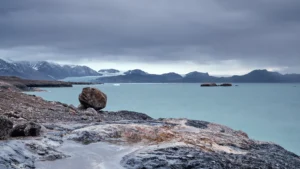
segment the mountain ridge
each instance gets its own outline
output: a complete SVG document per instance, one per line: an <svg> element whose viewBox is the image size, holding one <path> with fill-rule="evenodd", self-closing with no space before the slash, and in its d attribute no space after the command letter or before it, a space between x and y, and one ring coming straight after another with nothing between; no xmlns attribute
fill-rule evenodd
<svg viewBox="0 0 300 169"><path fill-rule="evenodd" d="M16 76L21 78L37 80L57 80L62 79L68 77L72 77L93 76L97 76L101 75L101 74L90 68L86 66L72 65L62 65L46 61L35 61L31 62L27 61L9 61L9 62L6 60L0 59L0 75L5 76Z"/></svg>
<svg viewBox="0 0 300 169"><path fill-rule="evenodd" d="M281 83L300 82L300 74L281 74L277 72L272 72L265 69L258 69L250 72L244 75L237 75L226 77L218 77L209 75L209 73L204 73L195 71L188 73L184 76L173 72L171 73L167 73L159 75L155 74L150 74L146 72L142 71L142 73L129 73L122 75L106 77L100 77L95 80L95 82L110 83L198 83L211 82L215 82L219 83L219 82L242 83Z"/></svg>
<svg viewBox="0 0 300 169"><path fill-rule="evenodd" d="M94 80L89 80L93 82L110 83L193 83L214 82L219 83L219 82L242 83L295 83L300 82L300 74L293 73L287 74L283 74L276 72L272 72L265 69L256 69L244 75L236 75L224 77L211 76L208 72L202 73L204 72L193 71L183 75L173 72L161 74L152 74L139 69L134 69L122 72L122 71L115 69L101 69L96 71L86 66L72 65L62 65L46 61L37 61L33 62L25 61L10 61L0 59L0 76L16 76L21 78L37 80L60 80L69 77L80 77L95 76Z"/></svg>

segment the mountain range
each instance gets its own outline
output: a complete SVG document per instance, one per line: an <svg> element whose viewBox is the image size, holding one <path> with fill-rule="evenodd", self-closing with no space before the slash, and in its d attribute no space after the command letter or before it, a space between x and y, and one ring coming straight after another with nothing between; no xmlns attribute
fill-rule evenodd
<svg viewBox="0 0 300 169"><path fill-rule="evenodd" d="M93 76L99 76L102 74L86 66L61 65L45 61L30 62L28 61L19 61L15 62L11 61L7 61L2 59L0 59L0 75L3 76L15 76L20 77L25 79L44 80L55 80L62 79L68 77L72 77Z"/></svg>
<svg viewBox="0 0 300 169"><path fill-rule="evenodd" d="M223 77L219 77L211 76L207 73L203 73L195 71L182 76L182 75L172 72L159 75L154 74L150 74L138 69L134 69L136 70L131 70L126 72L122 75L96 78L95 82L110 83L193 83L214 82L219 83L223 82L238 83L289 83L300 82L300 74L281 74L277 72L271 72L265 69L261 70L254 70L247 74L239 76Z"/></svg>
<svg viewBox="0 0 300 169"><path fill-rule="evenodd" d="M158 75L156 74L151 74L139 69L130 70L123 72L116 69L103 69L96 71L86 66L70 65L61 65L45 61L30 62L28 61L17 61L17 62L0 59L0 76L17 76L25 79L44 80L59 80L71 77L93 77L88 81L106 83L191 83L214 82L218 83L221 82L227 82L236 83L240 82L245 83L283 83L300 82L300 74L281 74L277 72L272 72L264 69L262 70L254 70L247 74L239 76L221 77L212 76L207 73L204 73L195 71L182 75L172 72Z"/></svg>

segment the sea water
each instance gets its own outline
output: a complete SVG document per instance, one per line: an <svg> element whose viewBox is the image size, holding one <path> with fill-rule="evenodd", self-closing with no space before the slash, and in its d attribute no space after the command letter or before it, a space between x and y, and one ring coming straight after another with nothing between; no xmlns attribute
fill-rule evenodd
<svg viewBox="0 0 300 169"><path fill-rule="evenodd" d="M108 95L108 102L105 110L113 111L122 110L130 110L145 113L154 118L185 118L209 121L228 126L236 130L242 130L248 133L249 137L258 140L275 142L288 150L300 155L300 84L236 84L239 86L227 87L202 87L198 84L123 84L117 85L111 84L93 85ZM79 85L72 88L44 88L49 92L32 92L28 94L34 94L42 97L47 100L64 102L68 104L79 105L78 96L84 86Z"/></svg>

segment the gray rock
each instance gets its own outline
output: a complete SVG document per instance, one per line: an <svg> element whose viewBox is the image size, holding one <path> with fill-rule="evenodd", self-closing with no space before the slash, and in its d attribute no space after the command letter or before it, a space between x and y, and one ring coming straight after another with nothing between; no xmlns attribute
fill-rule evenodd
<svg viewBox="0 0 300 169"><path fill-rule="evenodd" d="M7 142L0 142L0 169L33 169L35 168L34 163L34 156L27 151L24 147L24 143L23 143L20 141L11 141Z"/></svg>
<svg viewBox="0 0 300 169"><path fill-rule="evenodd" d="M121 163L125 168L136 169L149 169L153 168L162 169L220 169L235 169L233 168L242 169L298 169L300 165L300 160L298 156L285 150L281 147L277 145L271 144L260 144L262 145L257 145L256 149L251 150L251 152L246 154L231 154L222 152L207 152L202 150L198 148L184 147L172 147L140 152L127 155L122 159Z"/></svg>
<svg viewBox="0 0 300 169"><path fill-rule="evenodd" d="M206 126L210 123L209 122L197 120L187 120L186 125L202 129L205 129L209 126Z"/></svg>
<svg viewBox="0 0 300 169"><path fill-rule="evenodd" d="M55 149L56 147L52 146L53 142L57 143L58 145L62 143L60 140L56 141L57 140L50 140L46 139L40 140L13 140L4 142L0 142L0 169L35 169L36 167L35 165L37 161L53 161L58 159L62 159L70 156L68 156ZM50 142L50 144L47 143Z"/></svg>
<svg viewBox="0 0 300 169"><path fill-rule="evenodd" d="M11 134L12 137L16 137L31 136L38 136L40 135L41 127L40 125L32 122L27 123L18 125L15 126L12 131Z"/></svg>
<svg viewBox="0 0 300 169"><path fill-rule="evenodd" d="M99 114L102 120L103 119L105 121L112 121L129 120L152 120L154 119L144 113L132 112L134 111L129 111L121 110L123 111L113 112L100 112L100 114Z"/></svg>
<svg viewBox="0 0 300 169"><path fill-rule="evenodd" d="M75 141L80 142L83 144L88 144L101 141L104 139L100 136L96 134L98 133L93 132L83 131L83 132L79 134L76 137L70 138Z"/></svg>
<svg viewBox="0 0 300 169"><path fill-rule="evenodd" d="M6 139L10 134L11 131L13 127L13 122L11 121L7 118L3 116L0 116L0 140L2 139Z"/></svg>
<svg viewBox="0 0 300 169"><path fill-rule="evenodd" d="M84 106L80 104L81 105L78 105L77 109L80 110L85 110L86 108Z"/></svg>
<svg viewBox="0 0 300 169"><path fill-rule="evenodd" d="M39 156L39 160L44 161L53 161L58 159L62 159L67 157L69 157L51 147L44 145L33 143L28 143L30 144L26 144L26 148L34 154L35 154Z"/></svg>
<svg viewBox="0 0 300 169"><path fill-rule="evenodd" d="M75 106L71 104L71 105L68 106L68 107L70 110L71 111L74 113L80 113L80 110L79 112L78 108L75 107Z"/></svg>
<svg viewBox="0 0 300 169"><path fill-rule="evenodd" d="M85 111L83 112L88 116L95 116L99 113L93 108L89 108Z"/></svg>

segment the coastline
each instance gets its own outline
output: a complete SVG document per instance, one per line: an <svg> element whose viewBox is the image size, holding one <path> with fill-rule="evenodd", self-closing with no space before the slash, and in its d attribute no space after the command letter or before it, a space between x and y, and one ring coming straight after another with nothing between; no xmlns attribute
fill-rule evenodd
<svg viewBox="0 0 300 169"><path fill-rule="evenodd" d="M67 151L62 151L61 148L70 144L70 142L84 148L85 145L99 145L96 143L106 143L110 145L116 145L120 148L129 147L139 147L133 151L127 152L121 157L119 157L118 167L125 168L155 168L160 167L169 168L173 167L182 168L198 168L196 167L223 168L296 168L300 165L300 159L298 155L292 153L273 143L257 141L249 138L247 134L241 131L236 131L228 127L221 125L204 121L184 119L154 119L145 114L128 111L111 112L107 111L97 111L93 109L79 109L72 105L68 105L63 103L46 101L33 95L24 94L19 91L14 91L2 90L0 93L0 116L3 116L13 122L14 126L21 124L32 122L41 126L41 135L34 137L10 137L3 141L0 141L0 148L4 150L0 152L0 167L13 168L35 168L37 163L43 167L43 161L53 161L53 163L60 161L60 165L66 160L72 159L72 154Z"/></svg>
<svg viewBox="0 0 300 169"><path fill-rule="evenodd" d="M73 87L73 85L91 85L104 84L102 83L82 82L72 82L56 81L36 80L21 79L21 78L13 76L0 76L0 89L4 90L19 91L37 91L42 90L38 88L42 88L46 87L48 88L52 87L54 88L61 87Z"/></svg>

